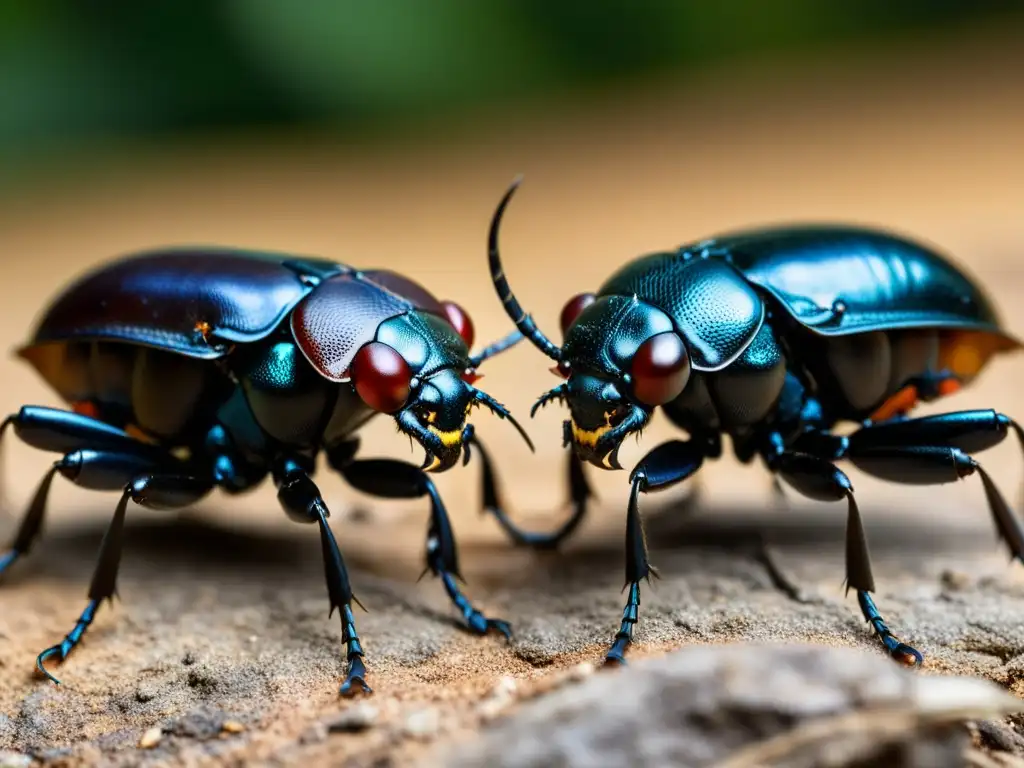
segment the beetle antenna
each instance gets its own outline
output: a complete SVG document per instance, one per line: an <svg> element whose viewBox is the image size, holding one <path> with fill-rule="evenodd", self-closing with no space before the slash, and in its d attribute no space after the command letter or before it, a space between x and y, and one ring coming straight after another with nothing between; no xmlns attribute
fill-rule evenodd
<svg viewBox="0 0 1024 768"><path fill-rule="evenodd" d="M469 360L469 367L475 369L479 367L484 361L513 347L524 338L522 333L518 328L506 336L491 344L476 354L471 356Z"/></svg>
<svg viewBox="0 0 1024 768"><path fill-rule="evenodd" d="M535 448L530 438L524 429L515 419L507 408L496 401L491 396L480 390L471 387L473 394L475 400L483 405L500 418L508 420L519 433L530 448L531 452L535 452Z"/></svg>
<svg viewBox="0 0 1024 768"><path fill-rule="evenodd" d="M545 407L549 402L556 401L564 402L568 391L568 385L563 383L546 392L540 396L531 409L530 415L532 419L538 410Z"/></svg>
<svg viewBox="0 0 1024 768"><path fill-rule="evenodd" d="M498 234L502 217L509 202L522 180L522 176L518 176L513 182L499 204L492 219L488 241L489 263L492 280L499 298L519 331L546 355L557 361L562 360L562 352L560 347L552 342L536 325L533 320L523 309L515 297L504 274L498 246Z"/></svg>

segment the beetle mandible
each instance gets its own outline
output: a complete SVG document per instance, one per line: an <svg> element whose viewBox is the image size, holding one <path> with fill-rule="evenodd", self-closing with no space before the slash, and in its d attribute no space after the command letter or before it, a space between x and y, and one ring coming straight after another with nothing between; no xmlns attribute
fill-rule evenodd
<svg viewBox="0 0 1024 768"><path fill-rule="evenodd" d="M522 178L516 178L497 208L489 232L489 264L494 287L508 314L522 334L557 364L555 371L566 380L541 396L532 411L554 401L567 403L570 417L563 425L563 442L570 447L570 487L576 510L560 530L548 535L520 531L496 508L498 520L524 544L553 547L576 527L586 510L587 489L580 462L620 470L617 454L624 437L641 432L657 407L690 438L666 442L647 453L631 471L626 533L626 581L629 591L620 626L605 659L622 664L639 616L640 583L652 576L638 503L639 495L668 488L693 476L705 460L721 456L723 435L731 439L736 457L745 464L759 457L770 472L799 493L816 500L847 502L846 586L855 590L861 611L890 656L906 665L918 666L924 657L890 631L872 597L875 587L865 534L851 482L835 463L846 459L863 472L891 482L926 485L948 483L976 474L980 479L999 534L1017 560L1024 558L1024 531L992 480L972 455L1000 443L1012 430L1024 447L1024 433L1016 422L995 410L969 410L913 418L908 415L917 403L933 401L969 383L995 354L1020 349L1020 342L1005 331L985 293L941 254L903 237L862 227L813 225L741 231L641 257L622 266L594 294L581 294L567 301L560 318L565 343L558 345L542 333L511 292L499 255L498 232L504 211ZM858 426L849 436L835 433L844 421Z"/></svg>
<svg viewBox="0 0 1024 768"><path fill-rule="evenodd" d="M483 616L460 591L456 544L445 506L427 472L448 470L480 445L468 420L471 408L482 407L513 424L533 450L528 437L504 406L473 385L479 364L522 338L517 331L470 357L474 328L467 313L453 302L441 302L414 281L388 270L361 271L328 260L227 249L178 248L134 254L95 270L74 283L45 311L32 339L18 352L71 407L67 410L27 405L2 423L32 447L63 455L45 475L7 551L0 550L0 575L30 549L41 530L51 483L57 473L83 488L123 492L102 543L85 610L63 640L39 654L37 668L56 683L43 664L50 659L64 660L81 639L103 601L114 596L128 502L160 510L189 506L217 488L233 494L252 489L269 475L277 487L279 500L290 519L319 526L331 614L339 610L348 666L341 694L370 691L352 610L354 597L342 555L328 522L329 510L311 477L319 454L355 488L378 497L431 499L425 562L474 632L510 634L508 622ZM357 460L358 430L376 414L391 414L398 428L426 450L423 466L387 459Z"/></svg>

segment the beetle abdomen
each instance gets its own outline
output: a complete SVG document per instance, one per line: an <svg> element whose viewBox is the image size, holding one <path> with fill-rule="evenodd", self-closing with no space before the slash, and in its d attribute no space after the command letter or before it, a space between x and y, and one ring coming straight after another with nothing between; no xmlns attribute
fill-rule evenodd
<svg viewBox="0 0 1024 768"><path fill-rule="evenodd" d="M198 432L205 431L212 422L213 413L227 395L232 384L212 363L160 350L116 342L83 341L47 344L26 348L22 354L63 399L77 409L120 428L133 427L154 439L177 443Z"/></svg>
<svg viewBox="0 0 1024 768"><path fill-rule="evenodd" d="M803 363L810 371L818 385L819 396L829 403L829 409L836 418L881 420L909 412L921 401L928 401L951 394L972 381L1005 344L1004 338L996 334L974 331L953 331L942 329L916 329L903 331L873 332L826 338L814 337L806 340Z"/></svg>
<svg viewBox="0 0 1024 768"><path fill-rule="evenodd" d="M892 366L891 347L888 335L883 332L871 332L828 339L825 345L825 361L834 379L836 387L845 399L847 405L855 411L864 411L882 400L887 393Z"/></svg>
<svg viewBox="0 0 1024 768"><path fill-rule="evenodd" d="M205 431L212 423L216 409L227 395L233 385L215 365L208 362L151 348L137 348L131 384L131 402L136 423L142 430L165 440L172 440L177 437Z"/></svg>

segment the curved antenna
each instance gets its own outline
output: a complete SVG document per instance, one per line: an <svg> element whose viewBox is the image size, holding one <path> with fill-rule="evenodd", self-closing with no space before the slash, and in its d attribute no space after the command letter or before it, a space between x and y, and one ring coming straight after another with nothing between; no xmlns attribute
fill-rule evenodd
<svg viewBox="0 0 1024 768"><path fill-rule="evenodd" d="M499 298L502 302L507 313L521 333L545 354L557 362L563 358L561 348L550 340L536 325L530 316L526 314L512 292L504 273L498 246L498 234L502 217L509 202L522 180L522 176L517 176L507 191L498 206L492 219L488 241L489 263L492 280Z"/></svg>
<svg viewBox="0 0 1024 768"><path fill-rule="evenodd" d="M568 392L568 385L563 383L544 393L535 403L531 409L530 414L532 419L538 410L547 406L549 403L557 400L561 402L566 399Z"/></svg>
<svg viewBox="0 0 1024 768"><path fill-rule="evenodd" d="M475 401L481 404L501 419L508 420L524 440L532 452L535 452L535 448L529 436L523 428L515 419L508 410L486 393L473 387L470 387Z"/></svg>

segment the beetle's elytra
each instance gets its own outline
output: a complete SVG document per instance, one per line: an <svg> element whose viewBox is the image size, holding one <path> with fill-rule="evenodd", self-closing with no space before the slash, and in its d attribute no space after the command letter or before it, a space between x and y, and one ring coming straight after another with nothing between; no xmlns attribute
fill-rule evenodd
<svg viewBox="0 0 1024 768"><path fill-rule="evenodd" d="M41 528L50 484L57 473L82 487L123 492L98 557L86 608L65 639L38 655L39 670L49 658L63 660L78 643L104 600L114 595L127 502L160 509L185 507L217 488L238 494L272 476L283 508L296 521L319 525L331 609L339 609L349 668L340 692L370 691L351 606L354 600L343 558L327 521L329 512L311 476L319 453L355 488L380 497L431 499L431 517L426 546L426 567L437 576L472 631L510 633L507 622L483 616L459 590L457 549L447 512L427 471L444 471L470 456L471 444L488 461L467 417L478 405L511 422L527 438L506 409L473 385L476 368L487 358L518 342L518 332L470 357L474 329L467 313L452 302L441 302L414 281L389 271L361 271L330 261L240 251L186 248L137 254L94 271L69 287L44 313L35 334L20 353L71 407L65 410L27 405L4 421L27 444L62 456L45 476L8 550L0 552L0 575L31 548ZM356 460L359 428L379 412L392 415L400 431L418 442L427 453L423 466L385 459Z"/></svg>
<svg viewBox="0 0 1024 768"><path fill-rule="evenodd" d="M569 406L562 436L570 451L570 487L576 511L560 530L548 535L521 531L497 510L499 520L521 543L553 547L576 527L588 507L583 461L605 469L621 469L616 455L624 438L643 429L657 407L690 438L657 445L631 470L626 539L628 600L607 660L621 663L639 616L640 582L652 574L638 506L638 495L674 486L695 474L705 460L721 456L723 435L729 437L741 462L760 458L768 470L798 492L819 501L847 501L846 581L856 591L862 613L891 656L904 663L918 665L922 654L892 635L870 596L875 589L867 545L851 482L835 463L846 459L864 472L893 482L932 485L978 474L999 533L1017 560L1024 558L1024 530L988 475L971 455L1001 442L1011 430L1024 446L1024 433L1015 421L994 410L961 411L911 419L908 415L919 401L933 401L971 382L995 354L1020 349L1020 342L1004 330L984 292L942 255L920 244L892 234L850 226L799 226L733 233L629 261L595 292L570 298L561 314L563 344L556 344L538 329L511 292L499 255L498 232L503 213L519 183L517 179L498 206L490 227L489 266L498 296L517 329L558 365L554 370L566 380L542 396L533 409L557 400ZM860 425L847 437L834 432L844 421Z"/></svg>

